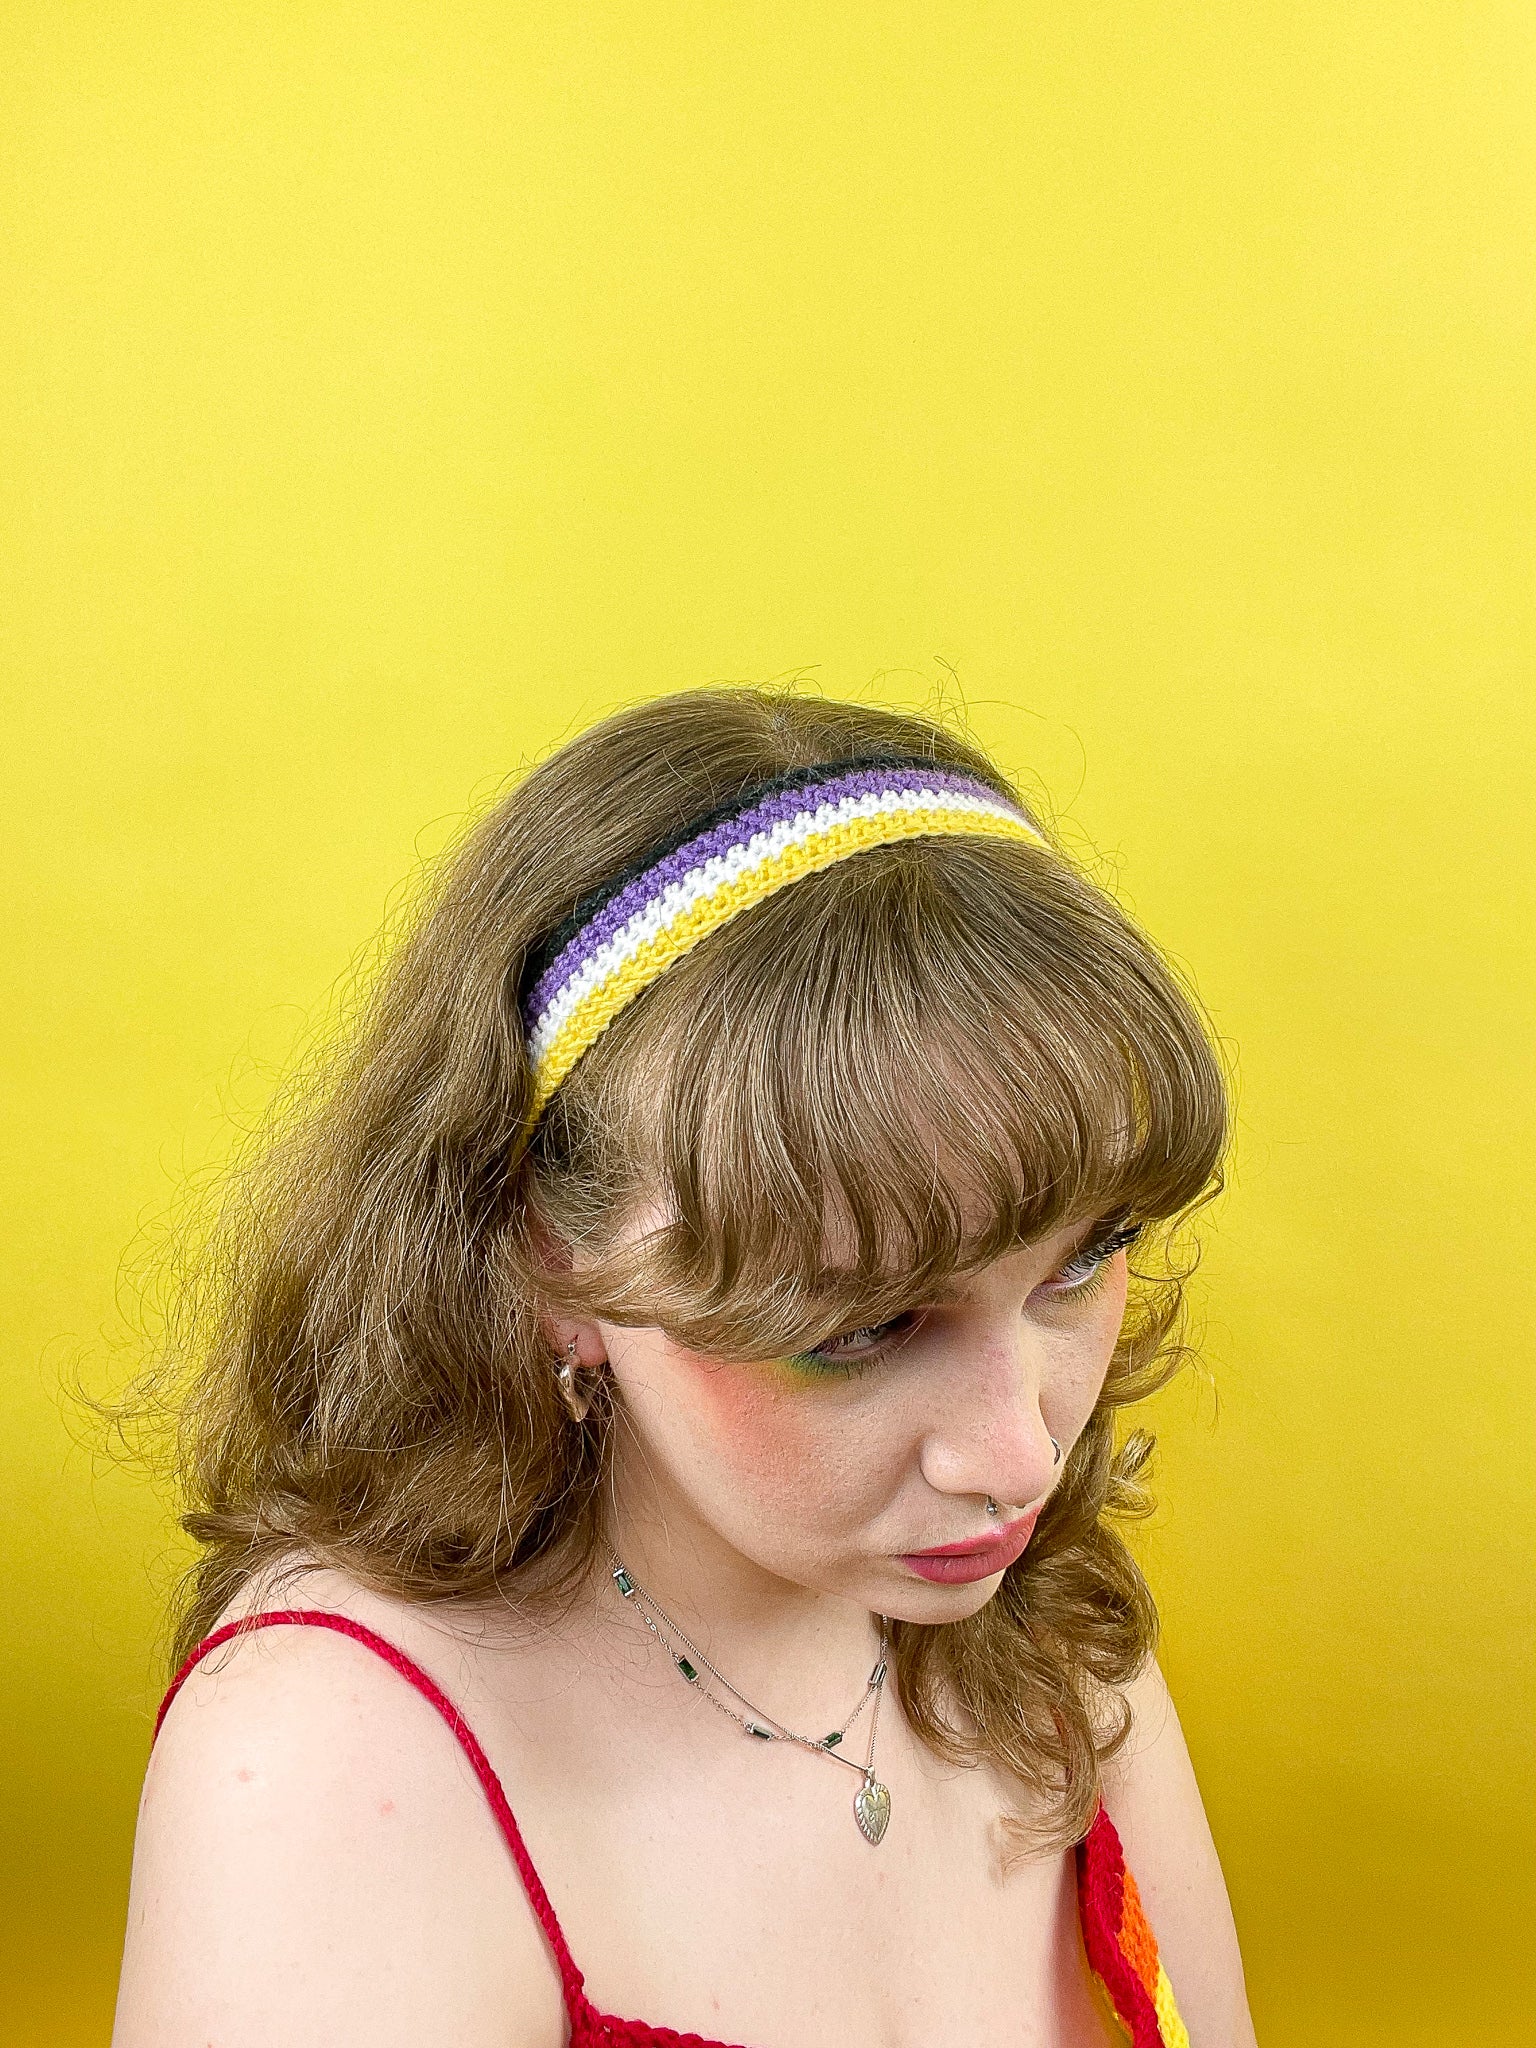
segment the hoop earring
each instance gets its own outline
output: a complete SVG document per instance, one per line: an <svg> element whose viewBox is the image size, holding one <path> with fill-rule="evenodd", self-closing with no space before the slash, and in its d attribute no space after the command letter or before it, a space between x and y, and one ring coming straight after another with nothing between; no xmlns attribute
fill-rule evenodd
<svg viewBox="0 0 1536 2048"><path fill-rule="evenodd" d="M1053 1449L1055 1454L1053 1462L1056 1465L1060 1465L1062 1458L1062 1448L1058 1441L1052 1436Z"/></svg>
<svg viewBox="0 0 1536 2048"><path fill-rule="evenodd" d="M565 1359L558 1365L555 1377L563 1400L573 1419L579 1423L585 1420L591 1405L591 1395L582 1393L577 1385L573 1360L578 1348L577 1341L573 1339L567 1345Z"/></svg>

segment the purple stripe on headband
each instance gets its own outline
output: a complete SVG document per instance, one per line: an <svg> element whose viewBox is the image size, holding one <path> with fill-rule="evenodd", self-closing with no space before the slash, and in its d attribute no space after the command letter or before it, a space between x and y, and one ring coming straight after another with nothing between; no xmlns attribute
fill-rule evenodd
<svg viewBox="0 0 1536 2048"><path fill-rule="evenodd" d="M962 792L1014 808L998 790L966 773L941 768L886 766L856 771L813 786L779 792L687 842L630 882L569 942L538 981L524 1004L524 1019L529 1032L563 985L647 904L668 887L710 859L746 844L757 832L850 796L921 790Z"/></svg>

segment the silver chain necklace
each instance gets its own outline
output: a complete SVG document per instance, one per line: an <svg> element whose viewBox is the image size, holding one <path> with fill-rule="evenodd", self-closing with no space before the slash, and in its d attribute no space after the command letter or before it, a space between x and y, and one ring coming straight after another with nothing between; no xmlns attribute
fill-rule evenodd
<svg viewBox="0 0 1536 2048"><path fill-rule="evenodd" d="M858 1704L840 1728L817 1740L793 1732L756 1706L729 1681L637 1583L616 1555L610 1551L611 1575L622 1597L636 1606L637 1613L674 1664L683 1680L753 1737L765 1741L788 1741L857 1771L862 1781L853 1801L854 1818L865 1839L877 1846L887 1829L891 1807L890 1790L874 1775L873 1766L880 1703L887 1671L889 1637L885 1620L881 1619L881 1653ZM838 1746L873 1696L874 1702L867 1756L863 1765L839 1753ZM737 1712L705 1685L695 1664L672 1648L652 1618L653 1613L661 1623L725 1689L750 1709L751 1718Z"/></svg>

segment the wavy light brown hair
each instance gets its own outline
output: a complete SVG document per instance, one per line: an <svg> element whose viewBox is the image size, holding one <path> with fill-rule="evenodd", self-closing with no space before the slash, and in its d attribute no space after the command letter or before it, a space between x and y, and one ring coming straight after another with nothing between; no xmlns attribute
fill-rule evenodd
<svg viewBox="0 0 1536 2048"><path fill-rule="evenodd" d="M1121 1688L1155 1650L1159 1620L1149 1588L1113 1523L1154 1506L1139 1478L1155 1439L1135 1429L1117 1446L1115 1413L1165 1384L1188 1358L1175 1230L1218 1188L1228 1120L1223 1075L1198 1003L1159 953L1035 815L1050 843L940 836L873 848L796 882L713 933L625 1009L562 1085L528 1141L519 1139L532 1090L518 1005L528 960L585 895L687 823L768 776L831 759L922 754L1020 794L968 737L920 714L746 686L695 690L623 710L580 734L517 782L450 852L340 1045L279 1108L272 1130L233 1175L209 1249L172 1325L165 1366L184 1386L177 1427L184 1528L203 1546L179 1592L178 1659L255 1573L318 1560L398 1597L557 1601L597 1567L617 1403L607 1374L583 1424L560 1401L541 1310L661 1328L687 1347L744 1361L785 1355L905 1308L938 1283L1089 1214L1124 1213L1149 1226L1135 1254L1129 1310L1100 1398L1023 1555L983 1610L951 1626L894 1625L894 1671L904 1712L933 1751L952 1760L992 1758L1031 1789L1037 1819L1011 1822L1015 1846L1068 1845L1087 1832L1105 1760L1129 1732ZM668 1222L635 1244L617 1243L624 1221L658 1199Z"/></svg>

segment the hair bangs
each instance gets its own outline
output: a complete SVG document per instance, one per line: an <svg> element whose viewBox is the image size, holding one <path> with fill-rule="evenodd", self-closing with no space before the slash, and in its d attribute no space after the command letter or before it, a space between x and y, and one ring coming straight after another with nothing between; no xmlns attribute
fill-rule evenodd
<svg viewBox="0 0 1536 2048"><path fill-rule="evenodd" d="M1219 1076L1183 993L1142 936L1056 852L1004 841L936 840L879 849L816 874L755 908L676 965L589 1056L610 1135L625 1127L633 1186L650 1190L659 1225L640 1243L590 1274L612 1319L661 1325L679 1342L726 1356L776 1356L854 1324L890 1316L931 1288L1080 1219L1124 1215L1146 1223L1175 1216L1206 1188L1223 1145L1225 1105ZM629 1078L622 1110L602 1081Z"/></svg>

